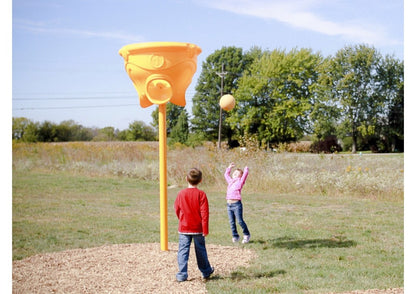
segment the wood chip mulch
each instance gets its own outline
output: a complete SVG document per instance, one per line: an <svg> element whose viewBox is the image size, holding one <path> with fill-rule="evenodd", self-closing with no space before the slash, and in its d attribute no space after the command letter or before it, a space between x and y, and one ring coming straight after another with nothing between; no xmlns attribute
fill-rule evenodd
<svg viewBox="0 0 416 294"><path fill-rule="evenodd" d="M12 285L14 293L135 293L206 293L205 283L197 267L194 250L191 248L188 266L188 281L180 283L176 282L178 243L169 243L169 251L161 251L159 242L149 244L126 244L103 246L95 248L71 250L60 252L35 255L22 260L13 262ZM211 264L215 269L214 275L227 276L240 266L248 266L251 259L255 258L255 252L241 247L212 245L207 244L208 256Z"/></svg>
<svg viewBox="0 0 416 294"><path fill-rule="evenodd" d="M192 247L190 254L188 268L188 281L180 283L176 282L178 243L169 243L169 251L160 251L160 243L149 243L147 244L130 244L108 245L95 248L69 250L67 251L35 255L19 261L13 261L12 280L12 293L16 294L39 293L121 293L125 294L132 293L206 293L205 282L202 278L197 266L194 252ZM207 244L208 255L211 265L215 267L214 276L226 277L239 267L246 267L256 256L254 251L242 247L232 246L223 246ZM337 294L404 294L404 288L396 288L383 290L375 289L336 293Z"/></svg>

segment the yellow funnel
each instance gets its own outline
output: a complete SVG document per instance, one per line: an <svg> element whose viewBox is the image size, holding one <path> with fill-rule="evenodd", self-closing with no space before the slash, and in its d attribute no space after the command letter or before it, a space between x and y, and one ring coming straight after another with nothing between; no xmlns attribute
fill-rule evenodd
<svg viewBox="0 0 416 294"><path fill-rule="evenodd" d="M125 59L125 68L135 87L139 95L140 103L141 107L147 107L153 104L163 104L169 101L177 105L182 106L186 106L185 92L191 81L197 67L197 56L201 53L201 49L196 45L187 43L171 42L153 42L149 43L143 43L126 45L119 50L119 54Z"/></svg>

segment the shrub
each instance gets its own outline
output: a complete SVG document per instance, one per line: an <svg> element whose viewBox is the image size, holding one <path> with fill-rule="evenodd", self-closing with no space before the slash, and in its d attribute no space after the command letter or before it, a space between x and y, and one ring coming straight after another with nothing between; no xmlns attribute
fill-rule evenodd
<svg viewBox="0 0 416 294"><path fill-rule="evenodd" d="M330 153L339 152L343 150L340 144L338 144L338 140L336 136L328 136L323 140L315 142L311 145L311 151L315 153L321 153L319 152Z"/></svg>
<svg viewBox="0 0 416 294"><path fill-rule="evenodd" d="M298 141L300 142L282 143L278 144L276 148L273 149L279 152L287 152L302 153L306 153L311 151L311 148L312 142L308 141Z"/></svg>

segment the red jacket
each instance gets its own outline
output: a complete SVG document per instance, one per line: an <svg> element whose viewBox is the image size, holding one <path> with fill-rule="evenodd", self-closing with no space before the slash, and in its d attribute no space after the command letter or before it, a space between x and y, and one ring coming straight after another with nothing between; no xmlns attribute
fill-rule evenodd
<svg viewBox="0 0 416 294"><path fill-rule="evenodd" d="M180 191L178 194L174 204L175 211L177 216L179 220L179 225L178 229L179 233L188 234L201 234L201 233L205 236L209 234L209 206L207 197L204 191L200 190L197 188L188 188Z"/></svg>

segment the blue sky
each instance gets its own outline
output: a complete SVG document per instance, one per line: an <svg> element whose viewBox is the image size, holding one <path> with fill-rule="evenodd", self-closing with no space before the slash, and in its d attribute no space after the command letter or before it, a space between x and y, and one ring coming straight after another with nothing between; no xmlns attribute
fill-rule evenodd
<svg viewBox="0 0 416 294"><path fill-rule="evenodd" d="M24 117L41 122L47 120L57 123L71 119L87 127L100 127L112 126L121 130L127 128L135 119L150 124L152 111L158 106L140 108L136 90L125 71L122 57L118 55L118 50L126 44L159 41L187 42L196 44L203 50L198 57L198 69L186 93L187 109L191 115L192 99L203 61L216 50L226 46L236 46L248 50L255 45L265 49L278 49L309 48L326 56L333 54L346 45L365 43L375 47L383 55L390 54L400 59L404 59L404 2L399 0L246 0L168 0L164 1L118 0L12 0L12 25L12 117Z"/></svg>

